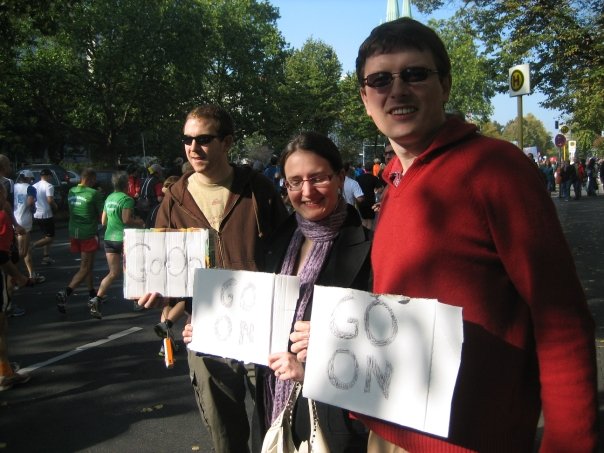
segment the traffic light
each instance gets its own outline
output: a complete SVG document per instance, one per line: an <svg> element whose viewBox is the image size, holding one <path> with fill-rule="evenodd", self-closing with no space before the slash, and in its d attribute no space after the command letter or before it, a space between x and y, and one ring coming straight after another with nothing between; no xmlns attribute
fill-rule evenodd
<svg viewBox="0 0 604 453"><path fill-rule="evenodd" d="M557 120L555 120L555 129L558 130L559 128L559 121Z"/></svg>

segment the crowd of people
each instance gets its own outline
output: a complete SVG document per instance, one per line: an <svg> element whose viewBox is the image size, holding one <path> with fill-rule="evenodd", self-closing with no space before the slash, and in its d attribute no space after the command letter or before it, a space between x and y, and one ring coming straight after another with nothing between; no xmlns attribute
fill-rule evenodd
<svg viewBox="0 0 604 453"><path fill-rule="evenodd" d="M604 184L604 160L597 161L596 157L592 156L588 160L574 156L572 164L570 159L564 159L560 163L554 162L548 158L539 165L548 192L553 192L558 191L558 198L562 199L567 201L571 199L571 188L574 195L573 200L580 200L584 191L589 196L595 196L599 193L600 184Z"/></svg>
<svg viewBox="0 0 604 453"><path fill-rule="evenodd" d="M81 184L69 191L71 251L81 254L80 269L56 296L59 311L66 314L68 298L80 283L88 284L90 314L100 319L108 285L119 277L124 227L203 228L211 231L211 264L219 268L297 275L301 284L287 349L268 356L268 366L255 365L256 386L249 386L248 367L234 359L187 351L191 380L203 425L208 429L216 453L266 451L265 434L304 383L312 321L310 315L315 284L437 300L463 309L463 345L461 362L451 405L448 437L440 437L298 396L288 434L296 446L314 442L313 422L321 426L325 451L338 452L528 452L533 451L539 418L543 414L542 451L595 451L597 447L597 384L594 323L550 194L543 187L544 177L550 190L549 170L542 172L513 144L480 135L476 127L444 112L452 87L451 62L442 41L432 29L406 17L377 26L360 47L355 67L365 110L388 141L384 155L355 174L330 138L312 131L298 133L263 172L230 163L227 157L236 131L230 113L218 105L204 105L191 110L184 120L182 141L188 167L179 178L164 179L162 166L150 166L149 177L140 183L133 172L114 175L114 192L103 202L94 188L95 171L83 171ZM167 338L176 321L194 309L191 298L169 298L150 292L137 299L138 306L163 310L155 331ZM91 284L92 261L99 246L98 219L106 226L104 247L110 270L97 291ZM37 273L25 278L11 263L9 237L3 234L0 244L1 269L19 284L35 284ZM9 386L19 382L6 354L5 328L0 336L1 381ZM566 198L578 178L571 179L567 163L550 172ZM584 167L588 195L597 190L595 163L590 160ZM6 211L0 218L2 232L23 227ZM255 401L252 421L248 420L244 397L249 388ZM181 335L188 344L195 333L189 318ZM491 168L497 167L501 177L493 178ZM8 301L3 301L2 322Z"/></svg>

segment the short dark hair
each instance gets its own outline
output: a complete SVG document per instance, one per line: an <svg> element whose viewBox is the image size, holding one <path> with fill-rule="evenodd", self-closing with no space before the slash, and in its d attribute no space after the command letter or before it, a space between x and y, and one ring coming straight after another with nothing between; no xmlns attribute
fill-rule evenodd
<svg viewBox="0 0 604 453"><path fill-rule="evenodd" d="M420 51L427 50L431 52L435 62L436 68L441 78L449 76L451 71L451 62L444 43L433 29L415 20L405 17L396 20L384 23L374 28L359 49L356 61L356 72L359 85L363 85L365 63L368 58L372 56L410 49L416 49Z"/></svg>
<svg viewBox="0 0 604 453"><path fill-rule="evenodd" d="M126 172L120 171L115 171L112 175L112 184L115 191L122 192L126 192L128 187L128 176Z"/></svg>
<svg viewBox="0 0 604 453"><path fill-rule="evenodd" d="M285 165L288 158L295 152L302 149L314 153L328 161L334 173L339 173L343 168L343 163L341 155L337 147L330 138L324 135L316 132L309 131L305 131L296 136L289 142L281 156L281 167L285 176Z"/></svg>
<svg viewBox="0 0 604 453"><path fill-rule="evenodd" d="M92 168L85 168L81 173L81 178L82 180L91 178L92 177L96 178L96 171Z"/></svg>
<svg viewBox="0 0 604 453"><path fill-rule="evenodd" d="M234 135L234 123L232 117L225 109L217 105L209 104L196 107L187 114L186 121L193 119L206 119L214 121L218 130L217 132L220 137L223 138L229 135Z"/></svg>

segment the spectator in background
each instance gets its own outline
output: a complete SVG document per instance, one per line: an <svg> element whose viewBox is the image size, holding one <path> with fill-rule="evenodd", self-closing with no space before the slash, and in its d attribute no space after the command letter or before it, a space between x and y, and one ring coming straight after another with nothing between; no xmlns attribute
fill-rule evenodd
<svg viewBox="0 0 604 453"><path fill-rule="evenodd" d="M380 173L383 167L382 168L381 162L379 158L375 158L374 161L374 163L372 169L372 174L377 177Z"/></svg>
<svg viewBox="0 0 604 453"><path fill-rule="evenodd" d="M145 221L146 228L153 228L155 225L157 213L162 203L158 203L153 209ZM179 176L169 176L162 184L162 192L164 196L171 185L178 181Z"/></svg>
<svg viewBox="0 0 604 453"><path fill-rule="evenodd" d="M355 167L354 172L355 180L359 176L365 172L365 168L364 170L362 163L358 163Z"/></svg>
<svg viewBox="0 0 604 453"><path fill-rule="evenodd" d="M383 185L380 179L372 174L371 169L371 163L366 163L366 172L358 177L357 178L357 182L361 188L363 193L362 200L358 204L358 208L362 221L364 227L371 230L374 228L374 220L376 216L376 212L374 210L374 206L376 202L376 192L380 190L383 186Z"/></svg>
<svg viewBox="0 0 604 453"><path fill-rule="evenodd" d="M38 248L43 248L43 257L41 263L45 265L53 264L54 260L50 256L50 246L54 240L55 232L54 213L58 208L54 198L54 185L51 183L52 179L52 172L47 167L40 170L40 181L34 184L36 191L36 199L33 223L39 227L43 237L32 244L32 250Z"/></svg>
<svg viewBox="0 0 604 453"><path fill-rule="evenodd" d="M576 170L574 166L570 164L570 160L567 159L563 161L561 166L560 173L561 176L560 189L561 198L565 199L566 201L570 201L570 194L571 188L575 182L577 177Z"/></svg>
<svg viewBox="0 0 604 453"><path fill-rule="evenodd" d="M579 157L575 156L573 160L573 166L575 170L575 176L573 180L572 179L572 184L574 192L574 199L577 200L581 199L583 185L585 177L585 168ZM570 195L570 188L569 190L569 197Z"/></svg>
<svg viewBox="0 0 604 453"><path fill-rule="evenodd" d="M342 191L342 195L345 201L356 208L357 204L362 202L364 198L363 192L359 184L356 180L349 177L348 175L350 171L350 163L346 162L344 165L344 173L345 177Z"/></svg>
<svg viewBox="0 0 604 453"><path fill-rule="evenodd" d="M592 157L588 160L585 172L587 180L587 188L586 188L588 196L596 196L598 188L597 177L596 161L595 157Z"/></svg>
<svg viewBox="0 0 604 453"><path fill-rule="evenodd" d="M82 282L86 282L89 300L97 295L93 285L93 277L92 273L95 255L99 247L98 226L103 208L103 200L101 192L95 189L96 181L96 172L90 168L86 168L81 174L81 183L71 188L68 195L68 203L70 216L68 225L71 253L80 253L80 267L67 286L56 293L57 308L60 313L65 314L68 299Z"/></svg>
<svg viewBox="0 0 604 453"><path fill-rule="evenodd" d="M281 170L278 164L278 156L272 155L270 159L270 163L265 169L263 173L273 184L276 190L280 195L281 191Z"/></svg>
<svg viewBox="0 0 604 453"><path fill-rule="evenodd" d="M150 214L157 205L161 203L164 195L162 190L163 172L163 168L158 164L152 164L148 169L149 175L142 184L140 195L136 203L136 214L147 222L149 221Z"/></svg>
<svg viewBox="0 0 604 453"><path fill-rule="evenodd" d="M136 201L140 195L141 187L141 181L139 175L139 171L137 166L133 164L130 164L127 169L128 181L128 185L126 193L133 199Z"/></svg>
<svg viewBox="0 0 604 453"><path fill-rule="evenodd" d="M170 176L175 176L179 177L183 174L182 170L182 166L184 162L183 158L182 157L178 157L173 160L171 167L165 172L165 178L172 177Z"/></svg>

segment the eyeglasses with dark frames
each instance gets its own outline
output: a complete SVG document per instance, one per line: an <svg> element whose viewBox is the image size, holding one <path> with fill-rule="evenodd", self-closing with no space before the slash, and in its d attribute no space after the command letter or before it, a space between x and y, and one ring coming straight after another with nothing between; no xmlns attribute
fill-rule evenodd
<svg viewBox="0 0 604 453"><path fill-rule="evenodd" d="M428 77L433 74L439 74L439 71L421 67L408 67L396 73L386 72L378 72L370 74L363 79L363 85L373 88L379 88L386 87L392 84L395 77L399 78L404 82L410 84L418 83L427 80Z"/></svg>
<svg viewBox="0 0 604 453"><path fill-rule="evenodd" d="M207 145L215 139L221 137L218 135L207 134L203 134L195 137L184 135L182 139L183 144L188 146L192 144L193 140L199 145L203 146Z"/></svg>
<svg viewBox="0 0 604 453"><path fill-rule="evenodd" d="M307 179L297 178L290 179L285 181L285 187L290 191L298 191L302 190L304 182L308 182L314 187L323 187L328 185L334 175L332 174L326 174L324 175L317 175Z"/></svg>

